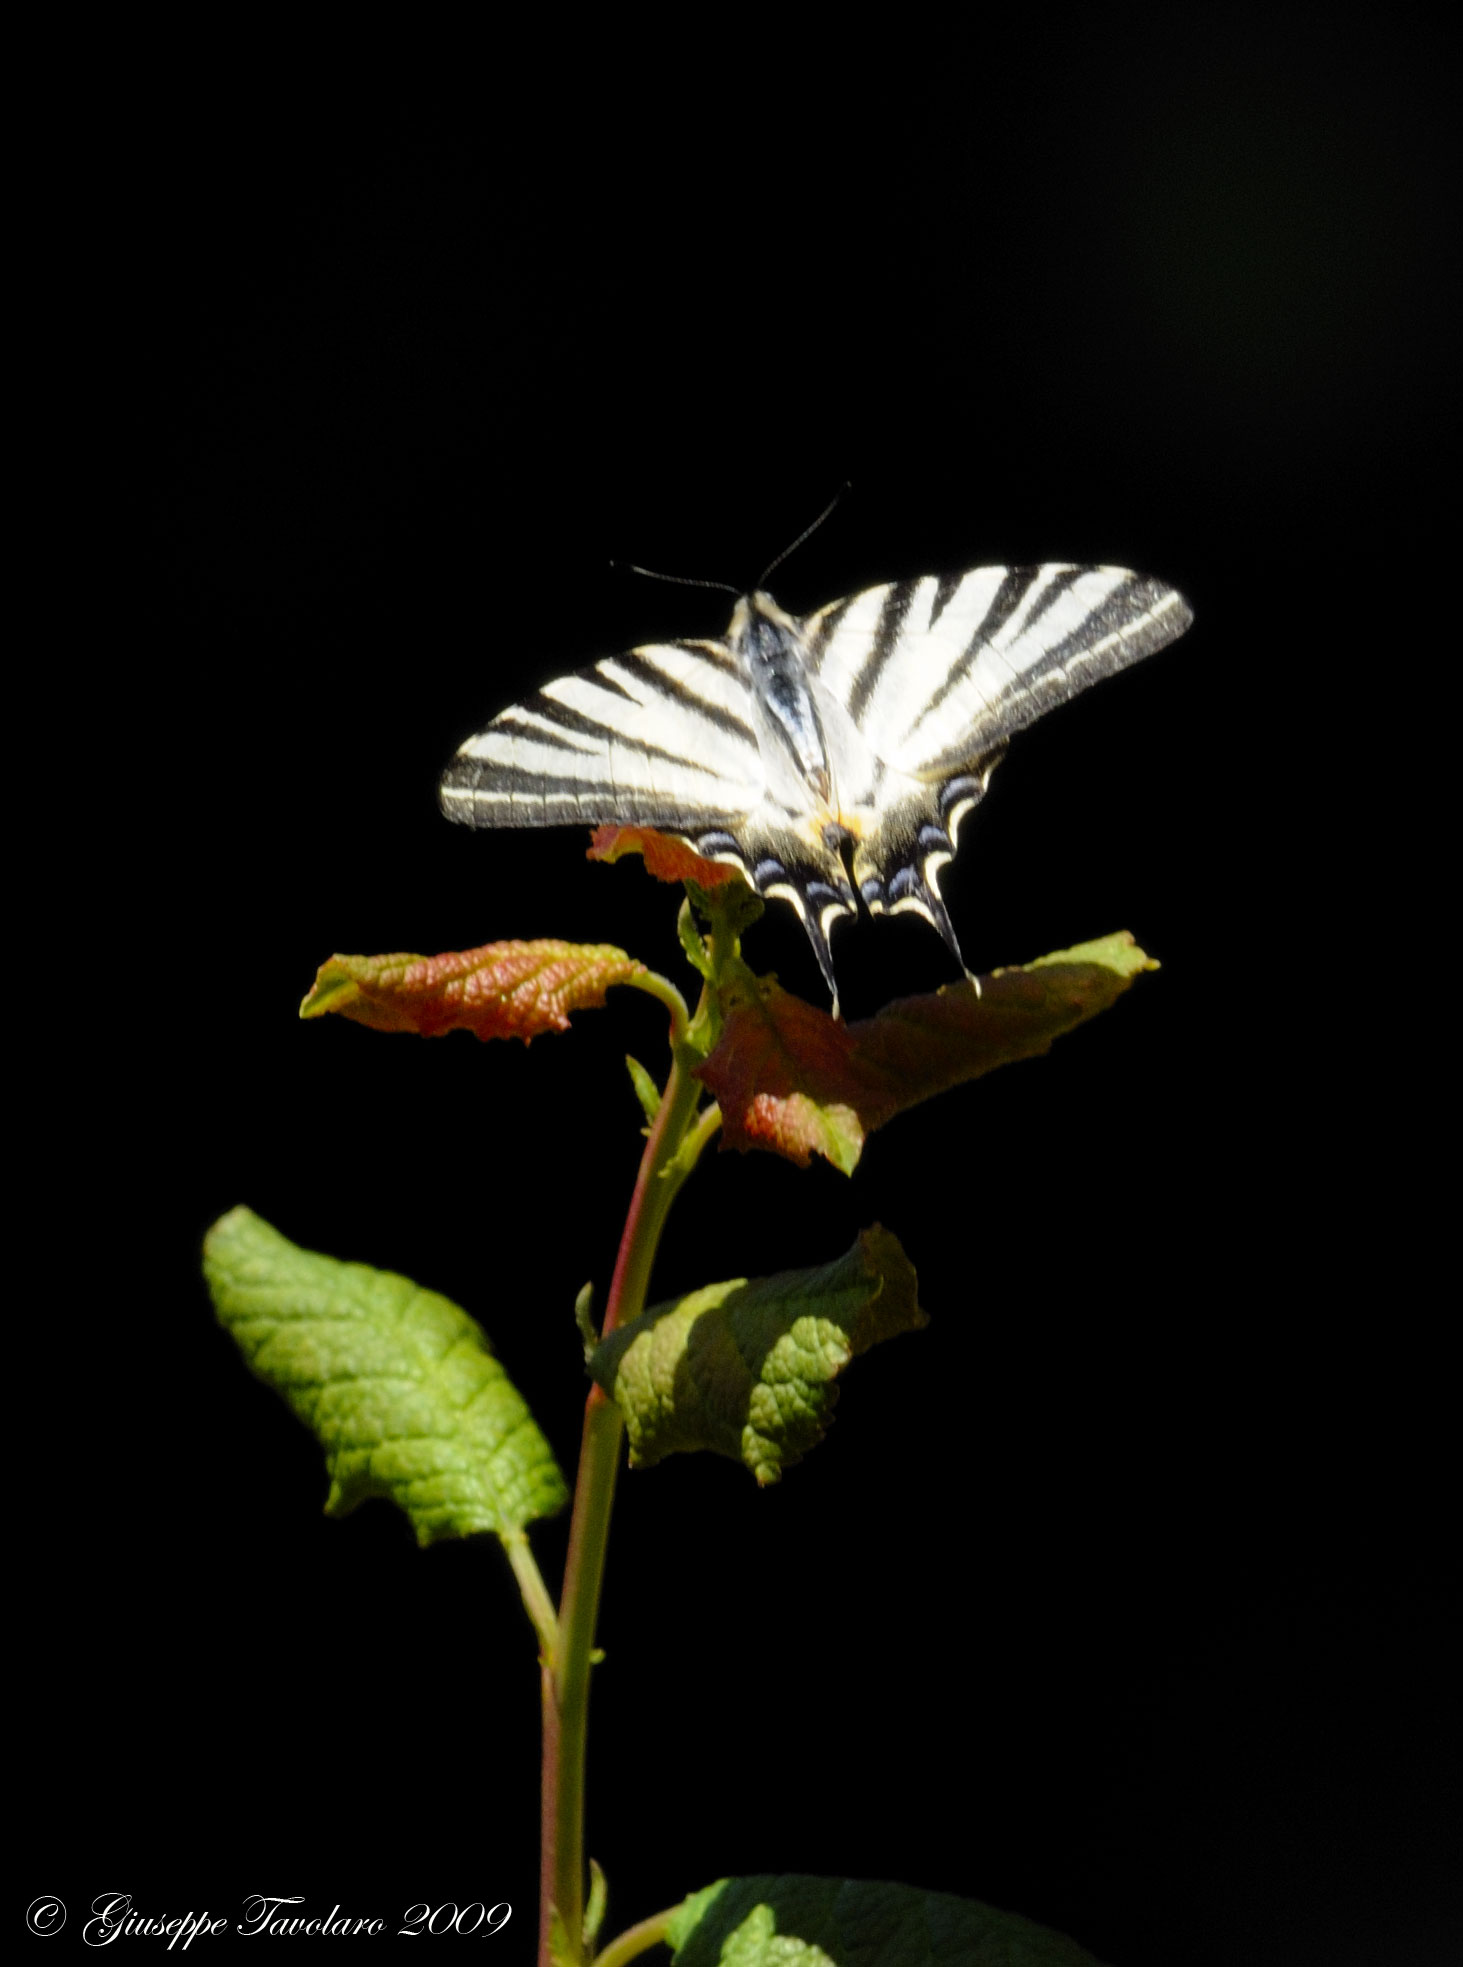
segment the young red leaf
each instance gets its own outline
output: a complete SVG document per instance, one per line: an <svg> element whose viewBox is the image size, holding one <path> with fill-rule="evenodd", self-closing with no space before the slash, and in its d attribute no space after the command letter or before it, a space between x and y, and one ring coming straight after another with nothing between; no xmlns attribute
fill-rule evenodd
<svg viewBox="0 0 1463 1967"><path fill-rule="evenodd" d="M768 981L728 1005L721 1039L698 1073L722 1107L724 1146L738 1149L765 1148L805 1166L815 1151L851 1174L868 1134L903 1110L1001 1064L1047 1052L1054 1039L1112 1004L1142 970L1156 967L1126 932L983 978L981 996L965 985L893 1002L872 1018L845 1025Z"/></svg>
<svg viewBox="0 0 1463 1967"><path fill-rule="evenodd" d="M707 889L745 879L735 866L705 859L684 842L649 829L627 826L606 825L596 829L586 857L612 863L627 854L638 853L642 855L648 872L656 879L670 883L692 881Z"/></svg>
<svg viewBox="0 0 1463 1967"><path fill-rule="evenodd" d="M335 1012L378 1030L414 1032L429 1037L464 1028L483 1040L514 1037L527 1042L542 1032L567 1029L571 1011L602 1006L607 988L644 974L644 966L616 947L540 940L490 944L473 950L427 958L405 953L372 957L335 956L322 966L299 1014L305 1019Z"/></svg>

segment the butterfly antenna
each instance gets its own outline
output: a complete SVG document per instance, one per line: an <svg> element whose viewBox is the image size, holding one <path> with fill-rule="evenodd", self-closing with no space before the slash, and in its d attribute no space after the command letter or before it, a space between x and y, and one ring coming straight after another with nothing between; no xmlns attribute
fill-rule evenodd
<svg viewBox="0 0 1463 1967"><path fill-rule="evenodd" d="M756 584L757 588L761 589L770 575L794 553L828 519L847 491L851 490L851 481L846 480L819 515L764 569Z"/></svg>
<svg viewBox="0 0 1463 1967"><path fill-rule="evenodd" d="M739 598L740 590L730 584L712 580L673 575L645 568L634 563L616 561L612 559L609 563L612 568L623 569L644 577L670 584L690 586L724 592Z"/></svg>

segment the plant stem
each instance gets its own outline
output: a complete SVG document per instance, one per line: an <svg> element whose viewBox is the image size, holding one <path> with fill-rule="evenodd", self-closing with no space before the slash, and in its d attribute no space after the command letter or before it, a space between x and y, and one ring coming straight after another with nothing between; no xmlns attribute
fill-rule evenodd
<svg viewBox="0 0 1463 1967"><path fill-rule="evenodd" d="M556 1647L542 1667L543 1737L540 1964L551 1967L550 1932L556 1914L572 1961L580 1962L585 1879L583 1810L590 1662L623 1429L619 1409L597 1385L587 1399ZM602 1328L604 1336L642 1312L659 1237L679 1182L662 1179L687 1130L702 1089L691 1074L698 1057L683 1045L675 1044L671 1071L643 1154L622 1237Z"/></svg>

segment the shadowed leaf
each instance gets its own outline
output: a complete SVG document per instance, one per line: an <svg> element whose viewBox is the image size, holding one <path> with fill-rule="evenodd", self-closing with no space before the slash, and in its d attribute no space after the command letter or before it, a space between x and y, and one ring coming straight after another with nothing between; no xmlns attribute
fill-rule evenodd
<svg viewBox="0 0 1463 1967"><path fill-rule="evenodd" d="M473 950L427 958L405 954L368 957L335 956L322 965L299 1013L305 1019L336 1012L379 1031L407 1031L430 1037L463 1028L481 1039L520 1038L526 1043L542 1032L567 1030L571 1011L603 1006L606 989L644 973L644 966L616 947L541 940L490 944Z"/></svg>
<svg viewBox="0 0 1463 1967"><path fill-rule="evenodd" d="M917 1302L915 1273L894 1235L877 1226L861 1234L850 1252L827 1266L715 1284L649 1310L601 1343L591 1361L591 1375L610 1393L625 1414L632 1466L648 1466L673 1453L705 1449L743 1462L762 1485L774 1481L822 1439L838 1400L837 1379L852 1358L873 1345L928 1322Z"/></svg>
<svg viewBox="0 0 1463 1967"><path fill-rule="evenodd" d="M673 1915L667 1934L677 1967L821 1967L1097 1967L1094 1957L1059 1933L975 1901L890 1883L785 1875L726 1879L689 1898Z"/></svg>
<svg viewBox="0 0 1463 1967"><path fill-rule="evenodd" d="M714 1051L697 1071L722 1107L724 1146L739 1149L764 1148L805 1166L815 1151L849 1174L857 1163L867 1135L907 1108L1005 1063L1045 1053L1056 1038L1110 1006L1143 970L1157 967L1125 932L983 978L980 996L967 983L891 1003L872 1018L845 1024L778 987L744 972L726 994L724 1028Z"/></svg>
<svg viewBox="0 0 1463 1967"><path fill-rule="evenodd" d="M343 1516L368 1496L387 1496L409 1515L420 1544L485 1531L508 1537L563 1506L567 1489L550 1449L476 1323L454 1303L400 1275L337 1260L295 1246L248 1209L239 1206L216 1222L204 1242L204 1270L219 1319L234 1338L252 1371L278 1391L323 1444L331 1481L326 1513Z"/></svg>

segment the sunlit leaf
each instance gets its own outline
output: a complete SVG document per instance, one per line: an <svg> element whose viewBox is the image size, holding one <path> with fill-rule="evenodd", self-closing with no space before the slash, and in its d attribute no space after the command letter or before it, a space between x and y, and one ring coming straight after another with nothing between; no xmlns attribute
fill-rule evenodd
<svg viewBox="0 0 1463 1967"><path fill-rule="evenodd" d="M331 1484L326 1513L343 1516L368 1496L387 1496L409 1515L420 1544L489 1530L504 1537L561 1508L568 1491L551 1451L476 1322L452 1302L403 1276L300 1249L247 1209L239 1206L216 1222L204 1242L204 1269L218 1316L254 1373L280 1393L325 1448Z"/></svg>
<svg viewBox="0 0 1463 1967"><path fill-rule="evenodd" d="M369 957L335 956L323 965L299 1012L304 1019L336 1012L375 1029L433 1036L463 1028L481 1039L518 1038L526 1042L543 1032L567 1030L570 1012L602 1006L607 989L644 973L644 966L616 947L543 940L488 944L477 949L425 958L407 953Z"/></svg>

